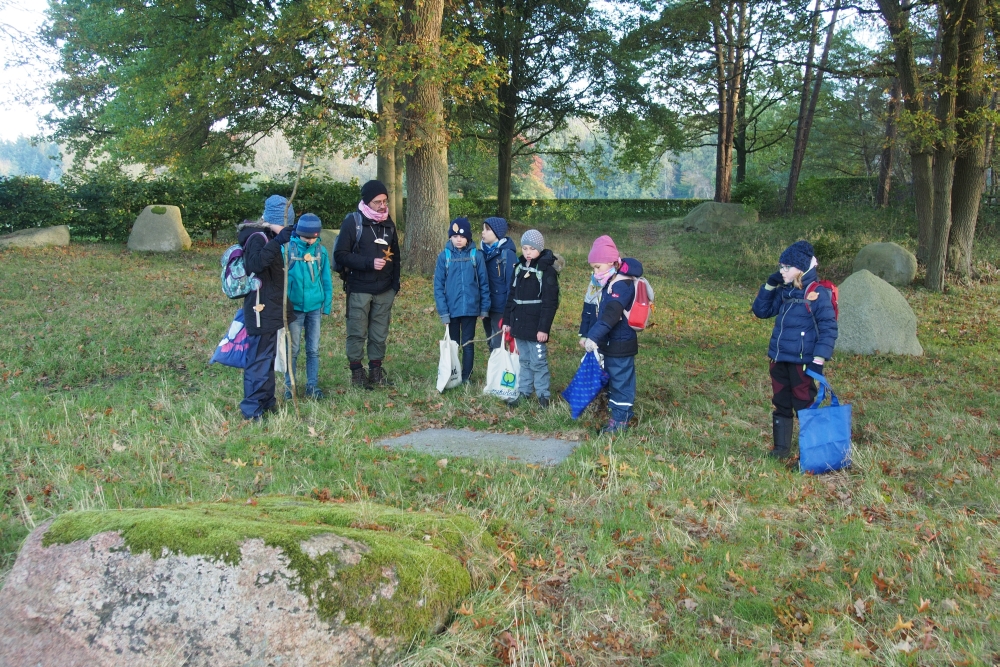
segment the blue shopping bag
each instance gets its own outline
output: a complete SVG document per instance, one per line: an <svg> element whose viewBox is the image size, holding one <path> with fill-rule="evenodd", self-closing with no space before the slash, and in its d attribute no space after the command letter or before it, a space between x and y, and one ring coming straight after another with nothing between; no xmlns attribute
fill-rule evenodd
<svg viewBox="0 0 1000 667"><path fill-rule="evenodd" d="M807 370L807 374L819 382L819 390L815 401L808 409L798 410L799 426L800 472L817 474L838 470L851 466L851 429L852 409L850 405L841 405L826 377ZM828 390L831 400L829 407L821 407Z"/></svg>
<svg viewBox="0 0 1000 667"><path fill-rule="evenodd" d="M257 344L259 336L248 336L245 326L243 309L239 308L236 313L229 329L216 348L209 363L218 363L229 366L242 369L246 368L251 349Z"/></svg>
<svg viewBox="0 0 1000 667"><path fill-rule="evenodd" d="M561 394L571 408L571 415L573 419L578 419L585 409L608 383L609 377L602 367L595 353L591 352L585 355L576 373L567 387Z"/></svg>

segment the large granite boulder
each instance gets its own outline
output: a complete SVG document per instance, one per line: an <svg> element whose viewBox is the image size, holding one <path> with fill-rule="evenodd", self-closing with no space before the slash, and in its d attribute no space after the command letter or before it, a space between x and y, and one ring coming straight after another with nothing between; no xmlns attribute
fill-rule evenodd
<svg viewBox="0 0 1000 667"><path fill-rule="evenodd" d="M33 228L19 230L7 235L0 236L0 248L10 247L29 248L37 248L51 246L67 246L70 242L70 232L68 226L64 225Z"/></svg>
<svg viewBox="0 0 1000 667"><path fill-rule="evenodd" d="M749 225L758 221L758 214L756 210L746 208L741 204L726 204L715 202L704 202L691 210L684 218L682 222L685 230L706 233L718 233L734 227Z"/></svg>
<svg viewBox="0 0 1000 667"><path fill-rule="evenodd" d="M150 205L146 207L136 219L128 240L128 249L135 251L162 252L174 252L191 249L191 240L183 225L180 210L177 206Z"/></svg>
<svg viewBox="0 0 1000 667"><path fill-rule="evenodd" d="M334 259L334 246L339 235L339 229L330 229L324 228L321 233L320 238L320 242L327 250L331 266L332 266Z"/></svg>
<svg viewBox="0 0 1000 667"><path fill-rule="evenodd" d="M868 355L878 353L922 355L923 351L916 335L916 317L905 298L896 288L867 270L862 269L848 277L839 287L839 304L838 335L835 351Z"/></svg>
<svg viewBox="0 0 1000 667"><path fill-rule="evenodd" d="M906 249L896 243L886 242L870 244L861 249L854 260L853 271L867 270L891 284L901 286L909 285L915 278L917 270L917 261L915 256Z"/></svg>
<svg viewBox="0 0 1000 667"><path fill-rule="evenodd" d="M492 570L499 556L492 538L468 518L402 511L368 503L349 504L321 503L300 498L270 497L251 503L208 503L156 509L71 512L43 525L29 536L0 594L0 665L58 665L62 667L137 667L169 664L212 667L255 665L365 665L383 661L417 638L440 629L457 603L471 591L474 575L482 581Z"/></svg>

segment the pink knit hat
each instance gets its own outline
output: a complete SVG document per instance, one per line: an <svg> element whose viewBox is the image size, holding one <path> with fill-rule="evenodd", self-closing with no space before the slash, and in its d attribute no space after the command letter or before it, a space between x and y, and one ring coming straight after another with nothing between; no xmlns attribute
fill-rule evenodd
<svg viewBox="0 0 1000 667"><path fill-rule="evenodd" d="M612 263L620 261L621 257L617 248L611 237L607 235L603 235L595 240L588 255L588 263Z"/></svg>

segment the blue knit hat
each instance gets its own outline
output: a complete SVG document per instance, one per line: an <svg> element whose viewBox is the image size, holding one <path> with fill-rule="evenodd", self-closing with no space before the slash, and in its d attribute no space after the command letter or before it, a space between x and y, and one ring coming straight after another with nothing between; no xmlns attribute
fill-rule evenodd
<svg viewBox="0 0 1000 667"><path fill-rule="evenodd" d="M464 236L471 244L472 236L471 225L467 217L458 217L451 222L448 231L449 238L456 235Z"/></svg>
<svg viewBox="0 0 1000 667"><path fill-rule="evenodd" d="M322 226L320 218L316 215L312 213L305 213L300 217L296 227L296 232L299 236L309 238L318 237L322 231Z"/></svg>
<svg viewBox="0 0 1000 667"><path fill-rule="evenodd" d="M795 267L804 272L809 270L814 253L813 245L803 239L794 243L784 250L780 256L779 263Z"/></svg>
<svg viewBox="0 0 1000 667"><path fill-rule="evenodd" d="M284 210L288 201L285 197L276 194L270 196L265 200L264 211L262 216L262 220L267 223L285 226L294 224L295 218L294 210L292 206L288 207L287 219L283 219Z"/></svg>
<svg viewBox="0 0 1000 667"><path fill-rule="evenodd" d="M488 225L494 233L498 239L502 239L506 237L508 233L508 223L503 217L490 217L485 219L484 224Z"/></svg>

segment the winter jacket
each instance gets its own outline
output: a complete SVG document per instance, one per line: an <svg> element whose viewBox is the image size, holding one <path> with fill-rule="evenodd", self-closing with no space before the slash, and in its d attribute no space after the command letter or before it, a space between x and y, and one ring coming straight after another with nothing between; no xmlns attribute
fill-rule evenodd
<svg viewBox="0 0 1000 667"><path fill-rule="evenodd" d="M287 258L290 252L288 297L295 311L307 313L321 308L323 314L329 314L332 306L332 291L331 268L327 251L319 239L311 245L294 234L292 239L283 249L283 256Z"/></svg>
<svg viewBox="0 0 1000 667"><path fill-rule="evenodd" d="M629 324L625 312L631 308L635 294L635 281L629 277L637 278L642 276L642 264L634 258L623 259L623 267L628 267L610 278L600 294L596 315L585 336L598 344L599 351L604 355L610 357L622 357L635 356L638 352L638 336ZM585 305L581 330L586 323L588 315L588 310Z"/></svg>
<svg viewBox="0 0 1000 667"><path fill-rule="evenodd" d="M438 313L444 323L448 323L452 319L469 316L482 316L489 312L490 304L490 292L484 257L482 251L476 251L473 256L474 245L468 244L461 250L455 248L450 239L438 257L434 277L434 295Z"/></svg>
<svg viewBox="0 0 1000 667"><path fill-rule="evenodd" d="M539 332L549 333L559 304L559 294L558 273L561 267L551 250L546 249L542 251L538 258L530 261L521 256L514 268L514 277L509 293L503 319L505 325L510 326L512 336L520 339L534 341Z"/></svg>
<svg viewBox="0 0 1000 667"><path fill-rule="evenodd" d="M504 312L513 275L513 269L517 261L516 247L512 239L505 237L492 247L482 243L481 248L485 258L491 298L490 313L500 313Z"/></svg>
<svg viewBox="0 0 1000 667"><path fill-rule="evenodd" d="M830 290L820 287L815 288L817 298L806 305L805 292L809 285L817 280L816 269L812 268L801 277L802 288L797 288L792 284L781 285L769 290L766 284L761 287L752 307L753 312L759 319L777 317L769 344L768 357L776 362L811 363L814 357L831 358L838 333L838 327Z"/></svg>
<svg viewBox="0 0 1000 667"><path fill-rule="evenodd" d="M334 257L338 265L348 268L347 291L355 293L381 294L390 289L398 292L400 288L400 270L401 262L397 231L391 217L383 222L376 222L362 215L361 240L356 240L356 225L354 213L350 213L344 218L334 249ZM391 250L391 256L385 267L380 271L374 269L374 259L387 257L385 250ZM384 240L387 244L375 243L376 239ZM355 243L359 247L354 251Z"/></svg>
<svg viewBox="0 0 1000 667"><path fill-rule="evenodd" d="M280 243L276 241L270 227L259 223L243 223L238 228L238 241L244 248L244 263L247 273L254 273L261 282L260 289L249 293L244 299L243 311L246 330L249 336L273 332L283 328L282 306L284 299L284 270ZM295 320L294 309L289 301L287 318L289 323ZM264 306L259 313L254 309L258 304ZM263 232L264 236L255 232Z"/></svg>

